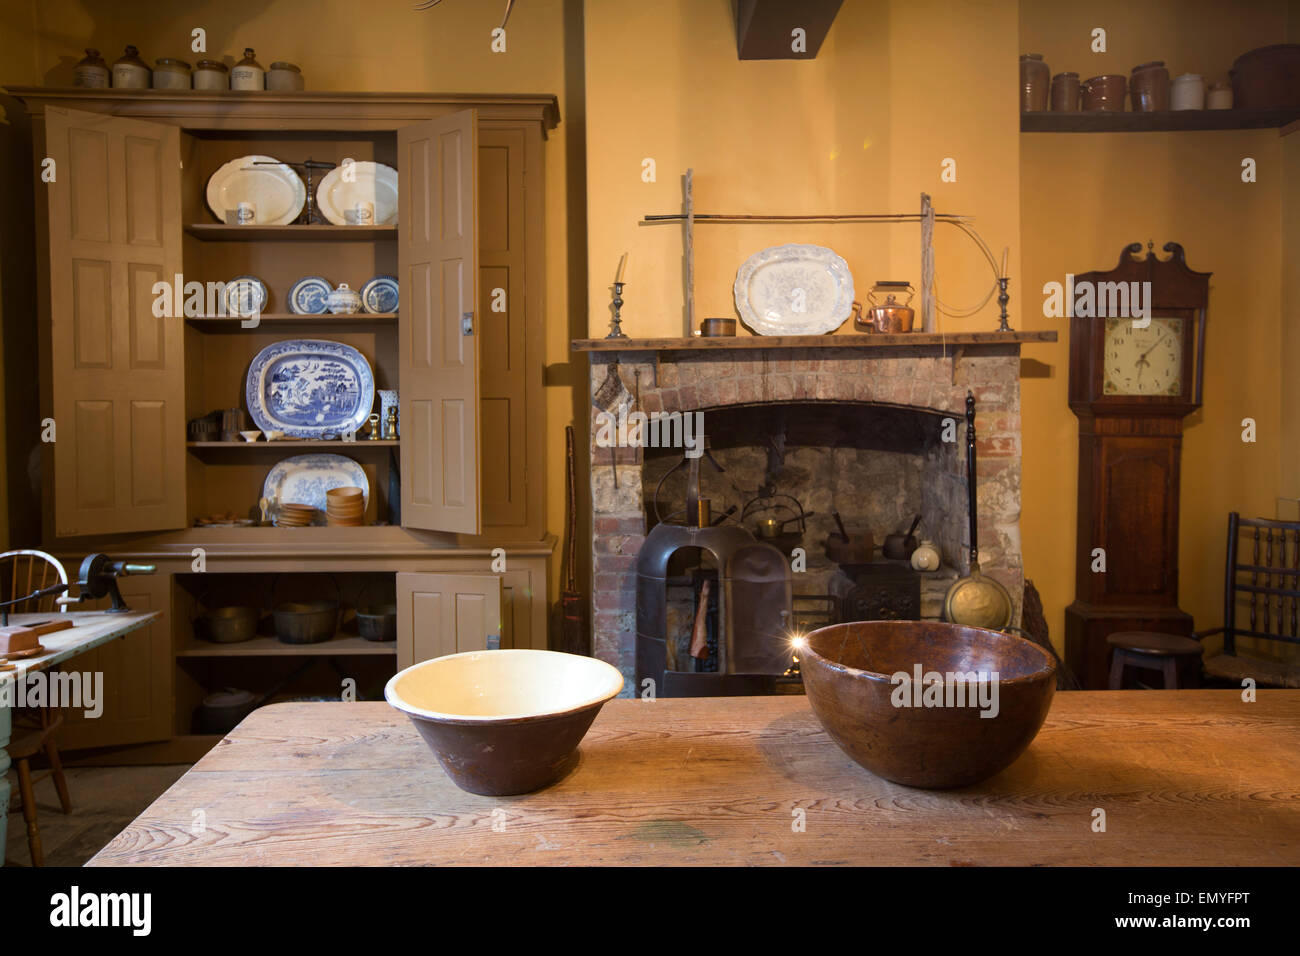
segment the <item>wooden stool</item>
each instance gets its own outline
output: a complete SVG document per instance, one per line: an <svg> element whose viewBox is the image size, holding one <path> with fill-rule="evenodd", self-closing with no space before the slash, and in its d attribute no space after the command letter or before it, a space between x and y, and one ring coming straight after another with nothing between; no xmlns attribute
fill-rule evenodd
<svg viewBox="0 0 1300 956"><path fill-rule="evenodd" d="M1126 631L1112 634L1107 637L1107 643L1113 648L1108 687L1113 690L1121 688L1125 666L1163 672L1163 689L1179 689L1178 668L1180 660L1193 657L1200 659L1203 649L1201 643L1192 638L1165 633L1138 631Z"/></svg>

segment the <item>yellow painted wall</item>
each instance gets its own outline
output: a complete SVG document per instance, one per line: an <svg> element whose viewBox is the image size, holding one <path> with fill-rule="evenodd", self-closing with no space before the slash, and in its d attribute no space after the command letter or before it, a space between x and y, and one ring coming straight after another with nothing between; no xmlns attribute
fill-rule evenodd
<svg viewBox="0 0 1300 956"><path fill-rule="evenodd" d="M1223 560L1227 512L1274 517L1280 482L1281 341L1283 146L1276 130L1157 134L1026 134L1019 138L1024 287L1031 289L1073 273L1112 267L1129 241L1182 242L1190 268L1212 272L1207 336L1204 409L1186 421L1183 457L1179 603L1203 629L1221 624ZM1237 54L1283 39L1287 6L1282 1L1227 5L1205 2L1131 3L1113 0L1073 6L1035 1L1021 3L1021 52L1042 52L1054 73L1074 69L1084 78L1104 72L1128 72L1138 63L1162 57L1174 75L1188 71L1222 79ZM1034 324L1060 329L1061 342L1044 350L1052 375L1023 381L1025 445L1022 531L1026 569L1041 589L1054 635L1062 632L1064 607L1073 600L1078 421L1067 411L1067 321L1039 319ZM1108 29L1108 54L1089 52L1090 30L1098 25ZM1258 161L1258 183L1241 183L1242 158ZM1243 445L1241 421L1249 416L1257 422L1258 442Z"/></svg>
<svg viewBox="0 0 1300 956"><path fill-rule="evenodd" d="M788 214L917 212L922 190L932 194L937 210L972 215L990 246L1010 245L1013 265L1018 255L1017 117L1011 104L1015 80L1015 5L1005 2L853 2L843 6L814 61L738 61L730 5L674 0L652 4L587 0L588 228L591 333L602 336L608 329L610 286L621 252L630 252L623 327L634 336L683 334L682 230L674 225L639 225L642 215L681 212L681 174L692 167L697 212L734 214ZM790 241L829 245L848 261L860 300L875 279L907 279L919 285L919 226L853 224L699 225L696 230L696 317L735 315L732 286L738 266L756 250ZM992 287L992 273L966 237L941 225L937 240L937 268L942 296L956 305L973 305ZM995 328L994 305L973 320L944 320L944 329ZM957 160L957 183L940 183L940 164L946 156ZM642 162L655 160L657 181L642 181Z"/></svg>

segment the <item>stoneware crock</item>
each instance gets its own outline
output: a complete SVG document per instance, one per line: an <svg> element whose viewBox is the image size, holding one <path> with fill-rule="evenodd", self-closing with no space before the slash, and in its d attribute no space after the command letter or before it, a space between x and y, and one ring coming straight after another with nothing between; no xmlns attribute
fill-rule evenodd
<svg viewBox="0 0 1300 956"><path fill-rule="evenodd" d="M829 735L846 754L866 770L895 783L930 789L947 789L978 783L1011 765L1030 745L1047 715L1055 689L1056 663L1044 649L1025 639L1000 632L933 621L874 621L832 625L810 633L798 656L810 707ZM984 701L996 700L996 707L947 706L949 688L955 692L958 683L952 674L980 674L979 682L966 683L964 691L976 691L981 681ZM924 704L924 683L907 685L892 678L900 672L914 676L918 664L922 673L942 675L944 707ZM996 698L988 674L997 673Z"/></svg>
<svg viewBox="0 0 1300 956"><path fill-rule="evenodd" d="M552 784L573 767L577 748L603 704L620 693L624 678L616 668L595 658L543 650L503 649L458 653L418 663L399 672L386 685L385 696L390 705L408 715L450 779L460 788L473 793L495 796L528 793Z"/></svg>

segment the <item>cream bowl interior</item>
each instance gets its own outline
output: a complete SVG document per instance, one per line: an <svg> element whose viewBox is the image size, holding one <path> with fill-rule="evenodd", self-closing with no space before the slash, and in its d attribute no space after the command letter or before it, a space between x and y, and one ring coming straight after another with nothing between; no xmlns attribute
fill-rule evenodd
<svg viewBox="0 0 1300 956"><path fill-rule="evenodd" d="M385 697L392 706L409 714L426 718L480 722L559 714L609 700L620 692L624 682L622 674L613 666L594 658L551 651L524 649L463 652L418 663L396 674L385 687Z"/></svg>

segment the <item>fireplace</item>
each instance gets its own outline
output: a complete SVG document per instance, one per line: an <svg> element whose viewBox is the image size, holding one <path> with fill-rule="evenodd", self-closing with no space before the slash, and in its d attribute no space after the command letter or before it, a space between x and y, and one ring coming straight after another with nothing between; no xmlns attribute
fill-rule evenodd
<svg viewBox="0 0 1300 956"><path fill-rule="evenodd" d="M619 667L628 679L627 693L637 692L638 604L645 622L646 596L638 597L637 563L647 536L662 519L682 524L687 496L682 448L655 448L634 429L627 444L611 446L600 428L622 409L657 415L702 412L708 454L698 460L700 495L709 499L710 518L754 531L759 517L771 515L784 525L771 542L791 565L791 633L805 621L917 616L938 619L947 588L969 565L964 453L964 399L969 390L978 401L978 492L982 570L1009 588L1018 622L1023 579L1018 528L1020 490L1019 345L998 343L963 347L851 345L812 349L773 348L598 352L591 354L592 409L591 476L593 519L593 648L595 655ZM933 541L943 560L940 570L922 573L877 555L866 564L842 565L827 555L826 539L838 536L835 512L851 533L871 531L878 546L888 532L906 532L916 513L922 515L917 537ZM665 568L666 598L663 616L669 642L691 630L703 576L712 580L712 601L726 592L717 554ZM725 607L720 618L710 626L726 631ZM708 664L690 663L686 667L707 671Z"/></svg>

